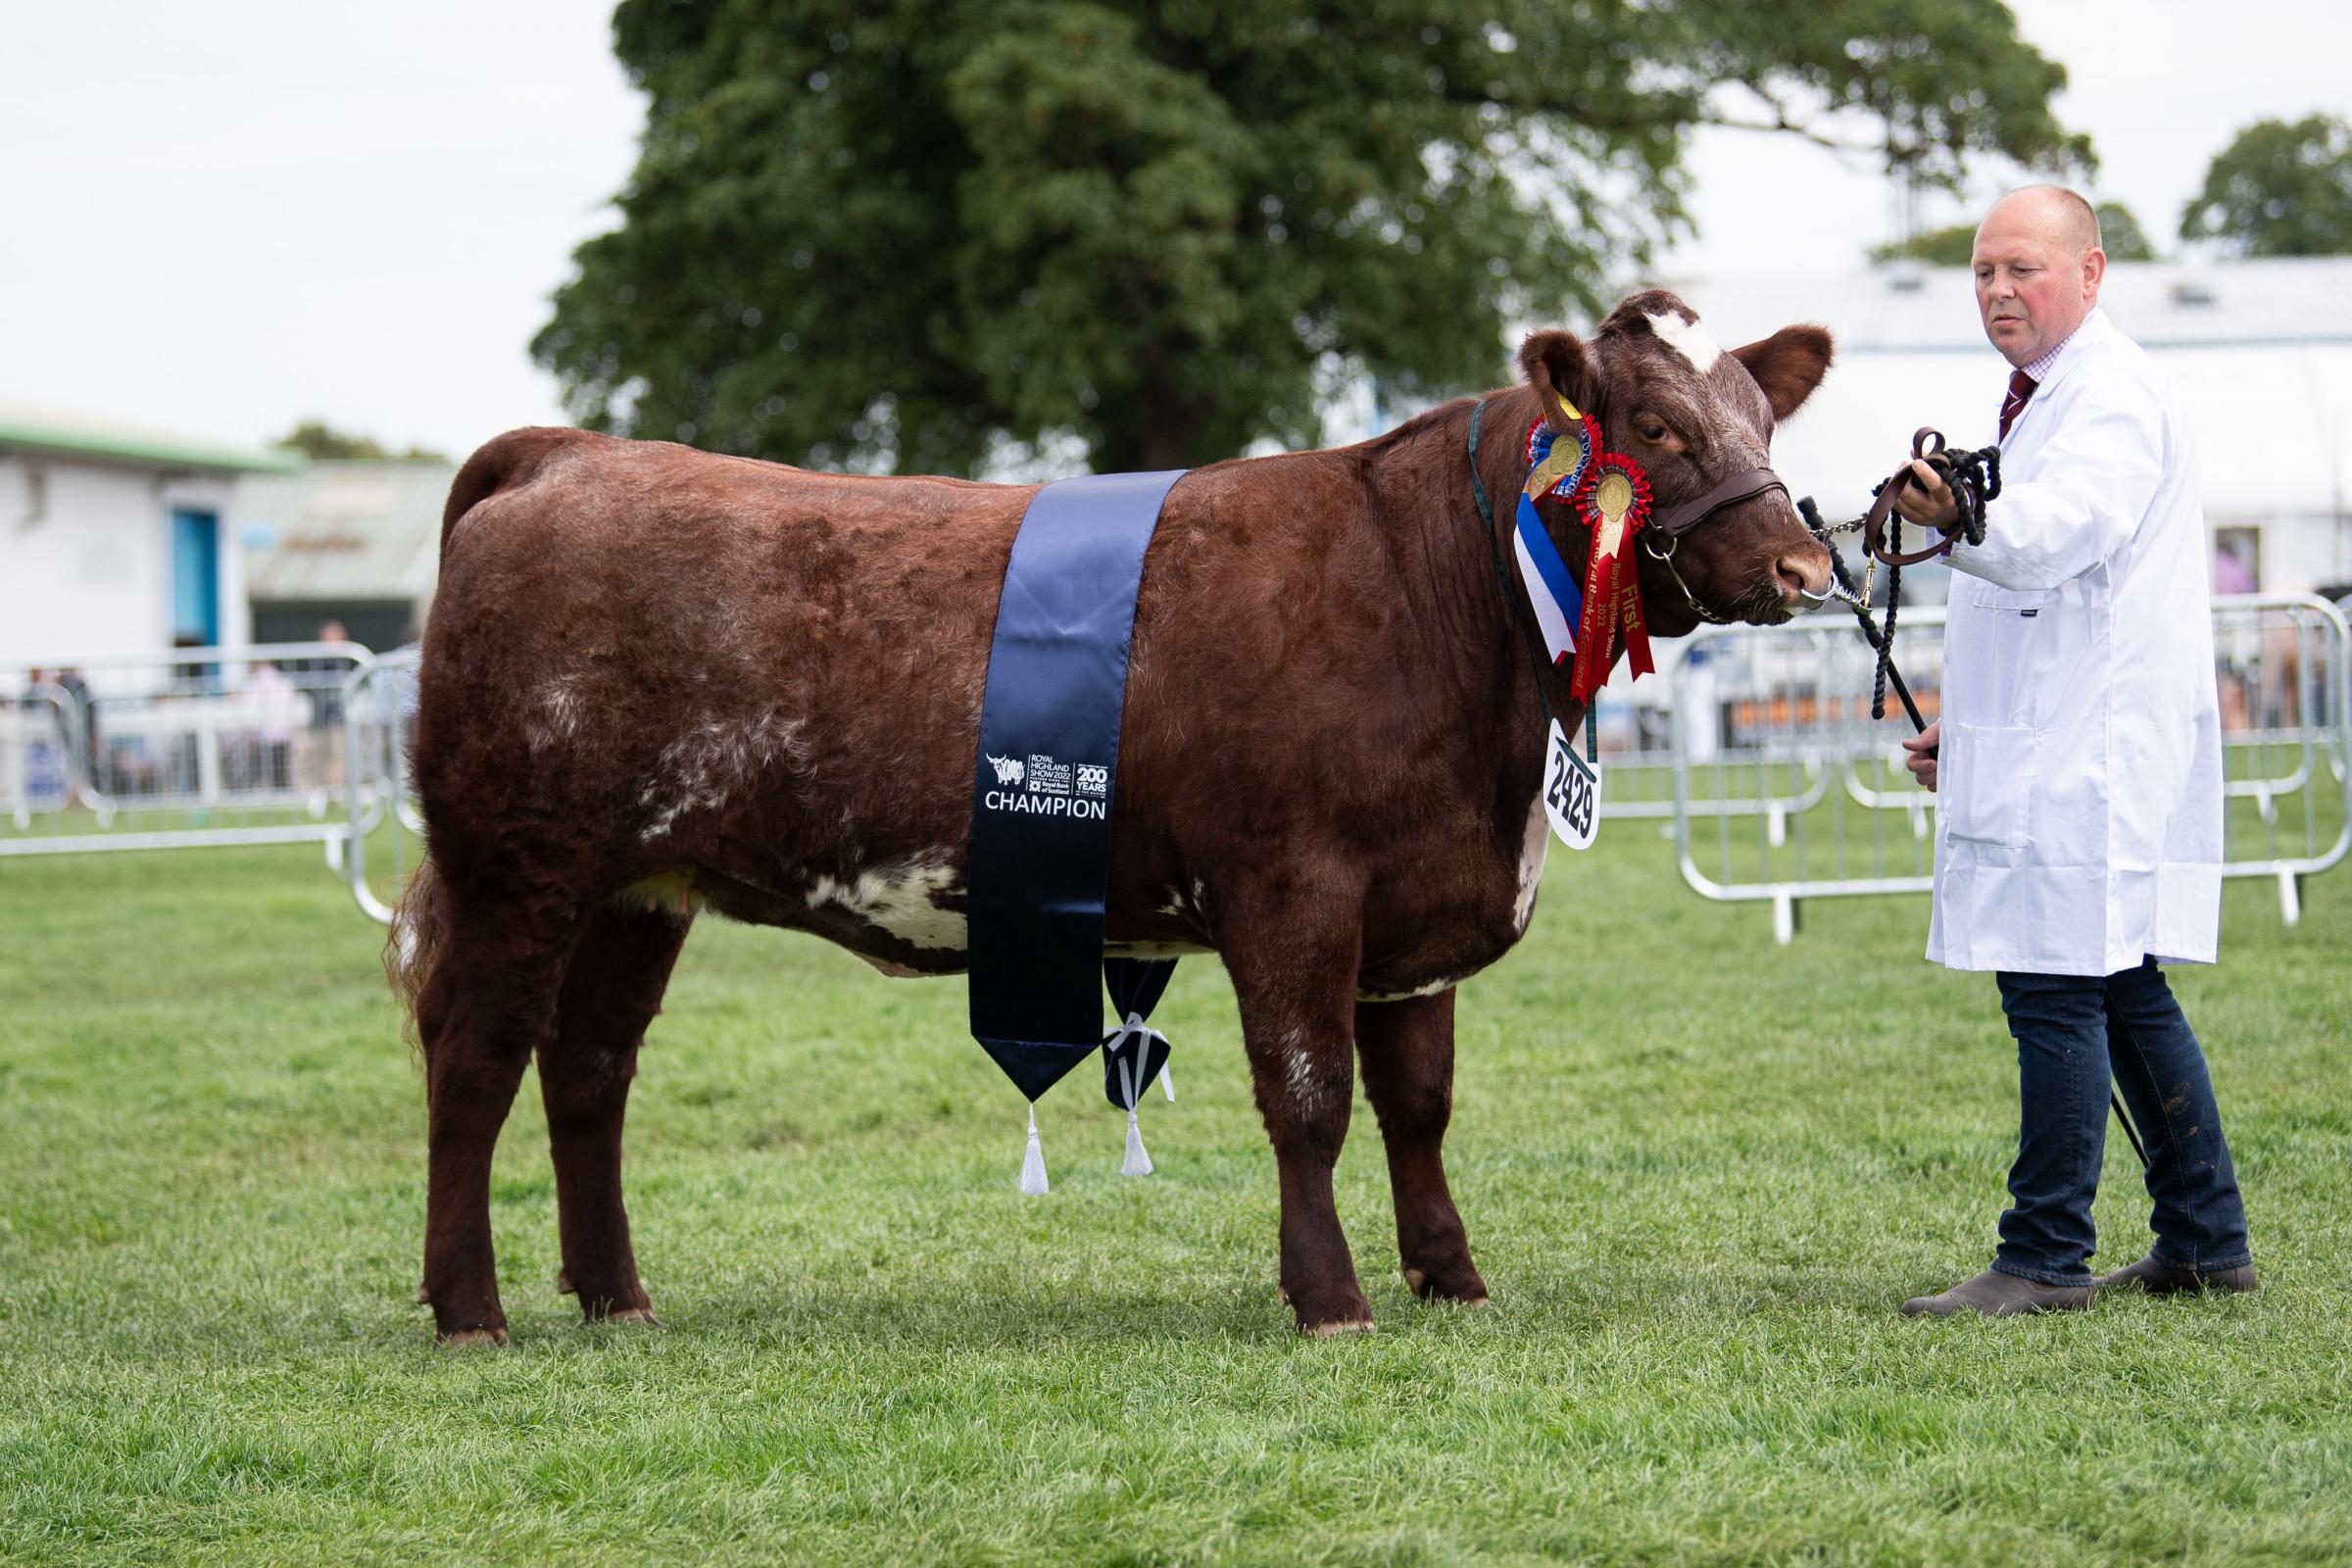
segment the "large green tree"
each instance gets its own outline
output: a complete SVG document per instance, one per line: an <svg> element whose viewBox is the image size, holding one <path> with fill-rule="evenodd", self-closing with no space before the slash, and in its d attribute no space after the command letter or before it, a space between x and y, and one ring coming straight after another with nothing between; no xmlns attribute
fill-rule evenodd
<svg viewBox="0 0 2352 1568"><path fill-rule="evenodd" d="M1180 466L1233 454L1262 435L1299 444L1318 435L1317 393L1334 373L1371 372L1407 397L1489 383L1499 372L1502 324L1584 306L1683 223L1683 150L1693 126L1730 123L1869 149L1911 178L1950 186L1979 152L2058 168L2088 162L2047 107L2065 74L2020 39L2006 7L1968 0L1857 0L1797 10L1728 0L1374 0L1344 5L1302 0L622 0L613 19L618 58L651 99L638 167L618 200L622 225L585 244L534 348L584 423L815 465L971 472L1004 451L1074 435L1096 468ZM1756 244L1799 257L1814 246L1800 192L1790 192L1786 226Z"/></svg>
<svg viewBox="0 0 2352 1568"><path fill-rule="evenodd" d="M2226 252L2254 256L2334 255L2352 253L2352 126L2336 117L2315 115L2290 122L2267 118L2248 126L2210 164L2202 188L2183 210L2180 233L2184 240L2216 240Z"/></svg>

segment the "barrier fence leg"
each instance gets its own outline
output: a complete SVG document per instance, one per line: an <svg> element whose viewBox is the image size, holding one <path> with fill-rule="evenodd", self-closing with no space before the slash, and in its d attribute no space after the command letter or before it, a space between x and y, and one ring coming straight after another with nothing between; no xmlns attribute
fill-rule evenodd
<svg viewBox="0 0 2352 1568"><path fill-rule="evenodd" d="M1798 924L1796 901L1791 895L1782 893L1774 895L1773 904L1774 931L1776 944L1785 947L1792 943Z"/></svg>
<svg viewBox="0 0 2352 1568"><path fill-rule="evenodd" d="M2290 927L2298 924L2300 915L2299 877L2295 872L2282 870L2278 874L2279 898L2283 924Z"/></svg>

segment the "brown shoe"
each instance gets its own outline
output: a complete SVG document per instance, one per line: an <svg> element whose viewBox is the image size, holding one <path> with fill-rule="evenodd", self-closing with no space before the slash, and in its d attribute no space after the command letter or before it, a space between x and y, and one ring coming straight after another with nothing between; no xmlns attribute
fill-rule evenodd
<svg viewBox="0 0 2352 1568"><path fill-rule="evenodd" d="M1915 1298L1901 1303L1902 1314L1946 1317L1972 1311L1986 1316L2002 1317L2051 1311L2084 1310L2092 1303L2097 1285L2067 1287L2053 1286L1989 1269L1937 1295Z"/></svg>
<svg viewBox="0 0 2352 1568"><path fill-rule="evenodd" d="M2212 1292L2248 1295L2258 1289L2255 1270L2250 1263L2229 1268L2201 1271L2164 1261L2153 1253L2097 1281L2102 1288L2137 1288L2152 1296Z"/></svg>

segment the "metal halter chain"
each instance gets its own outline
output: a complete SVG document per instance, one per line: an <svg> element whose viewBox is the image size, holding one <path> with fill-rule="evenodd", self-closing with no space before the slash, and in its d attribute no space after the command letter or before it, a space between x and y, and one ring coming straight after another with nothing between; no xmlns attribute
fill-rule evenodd
<svg viewBox="0 0 2352 1568"><path fill-rule="evenodd" d="M1642 543L1643 553L1664 565L1692 612L1704 622L1721 625L1734 623L1731 617L1715 612L1699 601L1682 576L1674 559L1679 543L1679 536L1667 536L1665 551L1657 550L1654 538L1644 538Z"/></svg>

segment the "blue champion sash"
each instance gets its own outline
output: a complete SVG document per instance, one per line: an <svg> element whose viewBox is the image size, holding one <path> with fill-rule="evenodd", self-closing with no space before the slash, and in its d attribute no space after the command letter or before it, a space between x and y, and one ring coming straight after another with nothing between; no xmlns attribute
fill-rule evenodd
<svg viewBox="0 0 2352 1568"><path fill-rule="evenodd" d="M1100 976L1107 977L1122 1016L1150 1014L1174 960L1103 960L1109 832L1124 694L1144 557L1166 494L1185 470L1081 476L1048 485L1032 498L1013 545L1001 600L985 686L973 799L967 904L970 1025L973 1035L1032 1102L1104 1042ZM1127 1103L1152 1075L1131 1072L1129 1097Z"/></svg>

